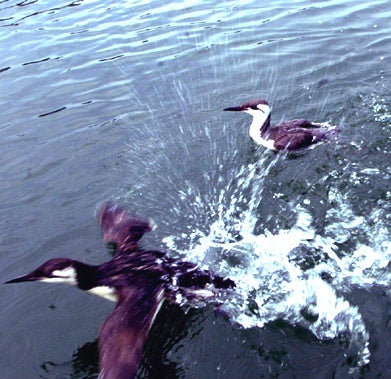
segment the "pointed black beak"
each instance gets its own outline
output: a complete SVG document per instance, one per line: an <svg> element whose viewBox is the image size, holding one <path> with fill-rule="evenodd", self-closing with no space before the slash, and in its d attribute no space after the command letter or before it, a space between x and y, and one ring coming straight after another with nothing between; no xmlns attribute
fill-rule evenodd
<svg viewBox="0 0 391 379"><path fill-rule="evenodd" d="M32 273L25 275L9 280L3 283L6 284L16 283L27 282L40 280L38 278L32 275Z"/></svg>
<svg viewBox="0 0 391 379"><path fill-rule="evenodd" d="M234 106L236 107L229 107L222 110L226 111L242 111L244 110L243 107L239 106Z"/></svg>

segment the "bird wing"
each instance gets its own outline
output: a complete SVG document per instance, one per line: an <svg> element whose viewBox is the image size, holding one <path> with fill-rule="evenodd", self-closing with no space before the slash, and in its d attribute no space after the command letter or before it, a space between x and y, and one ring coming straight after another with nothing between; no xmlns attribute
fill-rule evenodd
<svg viewBox="0 0 391 379"><path fill-rule="evenodd" d="M137 247L137 243L145 233L151 231L153 227L152 223L134 216L129 215L121 206L109 203L106 203L99 207L96 213L97 219L102 229L103 241L106 243L115 245L115 255L133 252Z"/></svg>
<svg viewBox="0 0 391 379"><path fill-rule="evenodd" d="M99 377L106 379L131 379L136 376L139 364L142 357L143 348L148 336L149 331L164 299L164 289L159 285L148 285L141 287L127 287L119 290L119 299L115 308L102 325L99 334L100 373Z"/></svg>
<svg viewBox="0 0 391 379"><path fill-rule="evenodd" d="M283 127L284 129L288 129L307 128L318 128L322 125L318 123L314 123L308 120L304 119L295 119L293 120L285 121L275 126L278 127Z"/></svg>
<svg viewBox="0 0 391 379"><path fill-rule="evenodd" d="M316 141L314 137L311 133L304 130L305 131L297 131L293 133L287 133L283 135L277 137L274 141L274 147L278 150L288 150L286 151L299 150L305 148L309 146Z"/></svg>

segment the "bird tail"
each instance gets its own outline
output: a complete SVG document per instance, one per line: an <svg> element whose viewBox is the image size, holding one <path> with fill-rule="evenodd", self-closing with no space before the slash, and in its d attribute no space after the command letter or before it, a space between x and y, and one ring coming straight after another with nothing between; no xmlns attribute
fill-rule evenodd
<svg viewBox="0 0 391 379"><path fill-rule="evenodd" d="M206 302L211 303L215 302L214 305L218 306L221 299L219 297L220 290L227 290L235 288L236 286L235 282L231 279L220 276L207 270L205 271L197 269L177 277L177 285L178 287L175 293L178 291L183 296L179 298L179 302L183 302L184 299L190 305L196 306L205 304ZM177 295L172 297L175 303L178 301Z"/></svg>
<svg viewBox="0 0 391 379"><path fill-rule="evenodd" d="M324 132L327 137L331 137L335 136L342 131L342 127L338 125L333 125L327 122L324 122L322 123L313 124L318 126L317 127L321 128Z"/></svg>
<svg viewBox="0 0 391 379"><path fill-rule="evenodd" d="M135 243L141 239L144 234L154 229L153 221L143 220L135 216L133 216L127 213L122 206L110 203L104 203L97 208L96 217L101 227L104 242L110 244L114 244L118 247L124 244Z"/></svg>

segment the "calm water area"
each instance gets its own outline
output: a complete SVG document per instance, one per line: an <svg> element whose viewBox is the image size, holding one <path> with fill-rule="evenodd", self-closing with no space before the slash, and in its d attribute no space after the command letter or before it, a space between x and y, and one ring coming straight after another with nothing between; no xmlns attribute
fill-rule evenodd
<svg viewBox="0 0 391 379"><path fill-rule="evenodd" d="M337 378L391 378L391 238L391 89L391 4L388 0L195 1L1 0L0 5L0 282L25 274L52 257L67 257L96 265L109 259L93 214L99 202L110 199L122 203L141 216L153 218L158 228L144 237L143 246L161 249L232 278L238 284L234 294L226 298L220 313L211 306L195 309L165 303L150 333L139 372L139 378ZM110 312L114 304L64 285L30 283L0 287L0 377L6 379L52 378L98 378L97 338L100 325ZM300 117L341 126L339 140L296 155L277 154L253 143L248 134L250 115L221 111L254 98L267 99L272 107L272 123Z"/></svg>

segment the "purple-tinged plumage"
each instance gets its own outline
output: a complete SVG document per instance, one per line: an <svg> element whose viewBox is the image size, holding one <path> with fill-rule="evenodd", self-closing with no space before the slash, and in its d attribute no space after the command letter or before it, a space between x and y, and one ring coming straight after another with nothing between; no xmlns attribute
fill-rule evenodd
<svg viewBox="0 0 391 379"><path fill-rule="evenodd" d="M249 114L253 116L253 120L249 132L254 141L270 149L280 151L297 151L312 147L317 144L328 140L334 137L337 132L339 132L339 128L330 125L326 123L318 123L303 119L297 119L283 122L272 127L270 125L271 114L269 105L266 100L259 99L255 99L238 106L225 108L224 111L241 111Z"/></svg>
<svg viewBox="0 0 391 379"><path fill-rule="evenodd" d="M131 252L137 247L137 243L142 237L146 233L153 229L153 224L149 221L142 220L136 216L129 215L121 206L110 203L106 203L99 207L96 213L97 220L101 227L103 242L114 244L116 254L120 254L123 252Z"/></svg>
<svg viewBox="0 0 391 379"><path fill-rule="evenodd" d="M164 299L175 302L178 296L187 299L190 304L213 300L219 290L225 290L235 287L235 283L231 280L215 274L207 270L202 270L194 263L169 258L164 252L143 250L138 244L142 235L152 229L151 223L129 215L122 207L108 203L101 206L97 212L97 219L101 226L104 242L114 244L116 251L113 259L100 265L90 265L66 258L51 259L30 273L8 281L5 283L16 283L30 281L38 281L73 284L84 290L117 302L115 308L102 325L99 332L100 375L106 379L128 379L136 376L144 345L150 329Z"/></svg>

